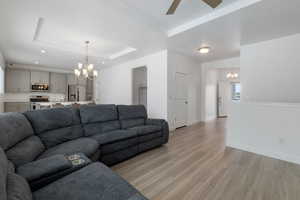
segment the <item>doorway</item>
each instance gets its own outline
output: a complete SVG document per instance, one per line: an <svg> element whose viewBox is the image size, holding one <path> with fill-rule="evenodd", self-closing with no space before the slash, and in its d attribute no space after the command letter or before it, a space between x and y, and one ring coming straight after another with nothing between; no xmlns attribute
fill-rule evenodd
<svg viewBox="0 0 300 200"><path fill-rule="evenodd" d="M229 107L230 102L236 102L240 101L241 89L241 87L240 82L233 82L223 81L219 81L218 84L218 117L222 118L223 117L228 117Z"/></svg>
<svg viewBox="0 0 300 200"><path fill-rule="evenodd" d="M175 75L176 88L175 97L175 104L176 108L175 119L175 128L179 128L182 127L187 126L187 117L188 111L187 113L188 105L188 100L187 81L187 74L178 72L176 72Z"/></svg>
<svg viewBox="0 0 300 200"><path fill-rule="evenodd" d="M134 68L132 72L132 104L135 105L143 105L147 108L147 67L143 66L145 67L142 67Z"/></svg>
<svg viewBox="0 0 300 200"><path fill-rule="evenodd" d="M230 100L230 94L231 92L230 87L230 83L229 83L225 81L219 81L218 84L218 102L218 117L227 117L228 115L228 108Z"/></svg>

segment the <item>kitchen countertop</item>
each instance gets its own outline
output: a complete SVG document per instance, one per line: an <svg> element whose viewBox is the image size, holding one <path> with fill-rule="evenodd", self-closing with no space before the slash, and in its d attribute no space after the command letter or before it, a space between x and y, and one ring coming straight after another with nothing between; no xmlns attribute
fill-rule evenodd
<svg viewBox="0 0 300 200"><path fill-rule="evenodd" d="M52 106L58 103L63 105L64 106L75 104L75 103L80 104L88 104L93 102L91 101L79 101L75 102L37 102L38 105L43 106Z"/></svg>
<svg viewBox="0 0 300 200"><path fill-rule="evenodd" d="M65 94L46 93L39 92L35 92L31 93L7 93L3 94L2 101L4 102L8 102L29 103L30 101L30 96L48 96L50 102L57 102L64 101L64 100L66 96Z"/></svg>

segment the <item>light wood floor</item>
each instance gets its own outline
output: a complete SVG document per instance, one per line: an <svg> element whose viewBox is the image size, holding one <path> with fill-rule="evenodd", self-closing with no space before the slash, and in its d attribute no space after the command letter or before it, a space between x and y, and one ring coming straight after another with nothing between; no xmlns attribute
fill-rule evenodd
<svg viewBox="0 0 300 200"><path fill-rule="evenodd" d="M113 169L138 189L148 198L154 200L300 200L300 166L293 164L225 147L224 143L225 135L225 119L221 119L207 124L200 124L178 130L174 134L167 145L140 155L132 159L113 167Z"/></svg>

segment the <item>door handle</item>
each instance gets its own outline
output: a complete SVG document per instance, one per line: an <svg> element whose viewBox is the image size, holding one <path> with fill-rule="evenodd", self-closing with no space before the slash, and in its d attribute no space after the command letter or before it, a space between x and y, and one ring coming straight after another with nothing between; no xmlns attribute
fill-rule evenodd
<svg viewBox="0 0 300 200"><path fill-rule="evenodd" d="M188 104L188 101L185 101L185 104Z"/></svg>

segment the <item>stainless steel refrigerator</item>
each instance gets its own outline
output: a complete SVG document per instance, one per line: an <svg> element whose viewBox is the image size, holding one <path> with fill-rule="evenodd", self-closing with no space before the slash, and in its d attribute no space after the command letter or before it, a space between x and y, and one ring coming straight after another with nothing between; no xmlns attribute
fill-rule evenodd
<svg viewBox="0 0 300 200"><path fill-rule="evenodd" d="M76 85L68 85L68 101L74 102L79 101L86 101L86 88L84 86Z"/></svg>

